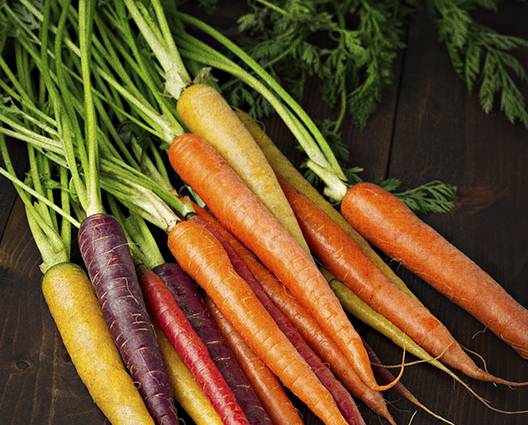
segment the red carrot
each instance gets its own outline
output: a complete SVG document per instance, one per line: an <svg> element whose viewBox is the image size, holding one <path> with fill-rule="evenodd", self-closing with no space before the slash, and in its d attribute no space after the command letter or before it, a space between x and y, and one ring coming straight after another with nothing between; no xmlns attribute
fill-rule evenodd
<svg viewBox="0 0 528 425"><path fill-rule="evenodd" d="M252 384L269 414L274 425L304 425L295 407L287 395L282 385L275 375L251 349L222 314L211 299L205 293L204 298L208 309L223 335L230 346L248 379Z"/></svg>
<svg viewBox="0 0 528 425"><path fill-rule="evenodd" d="M261 286L245 263L241 259L219 231L207 221L199 216L193 216L188 219L201 225L210 231L217 240L221 243L233 265L234 269L248 284L259 300L282 331L288 338L297 350L306 361L319 379L332 395L345 419L351 424L365 424L357 407L350 394L334 376L327 367L309 346L297 330L282 312L265 293Z"/></svg>
<svg viewBox="0 0 528 425"><path fill-rule="evenodd" d="M362 183L352 187L342 203L342 212L346 219L370 242L435 288L451 300L466 310L513 348L524 358L528 358L528 310L520 304L509 294L487 273L433 229L425 223L392 194L374 184Z"/></svg>
<svg viewBox="0 0 528 425"><path fill-rule="evenodd" d="M152 271L158 275L177 301L178 305L189 321L196 333L204 343L213 361L231 389L251 425L271 424L271 420L237 362L233 353L209 312L195 282L175 263L164 263L153 268Z"/></svg>
<svg viewBox="0 0 528 425"><path fill-rule="evenodd" d="M247 418L238 404L234 395L213 362L206 348L179 307L175 298L159 277L144 265L139 265L137 269L146 298L156 320L188 368L192 371L195 378L217 412L225 425L249 425Z"/></svg>
<svg viewBox="0 0 528 425"><path fill-rule="evenodd" d="M169 248L182 268L200 285L213 300L223 314L247 342L253 350L293 393L327 424L337 425L346 423L339 411L331 395L314 374L308 365L281 331L262 305L246 282L235 272L224 249L212 234L201 226L190 221L182 221L171 229L168 239Z"/></svg>
<svg viewBox="0 0 528 425"><path fill-rule="evenodd" d="M380 392L373 390L360 380L356 374L348 358L344 356L335 341L327 337L325 333L311 315L298 302L289 291L233 234L228 231L207 211L194 203L195 213L205 220L218 231L234 250L250 270L253 275L258 281L262 289L273 302L296 328L305 340L348 390L376 413L385 418L391 423L395 423L387 408L386 402Z"/></svg>
<svg viewBox="0 0 528 425"><path fill-rule="evenodd" d="M352 361L357 373L364 382L374 389L380 389L373 375L367 353L357 333L351 324L339 301L314 263L293 238L260 202L215 150L199 137L191 134L185 134L176 138L169 149L169 158L172 166L179 175L201 198L223 225L229 230L257 256L290 290L293 294L317 320L323 329L336 340L343 351Z"/></svg>
<svg viewBox="0 0 528 425"><path fill-rule="evenodd" d="M425 308L391 282L361 250L342 228L308 198L284 181L280 180L283 189L294 211L308 243L313 252L320 258L326 268L374 310L383 315L434 357L439 357L443 362L473 378L485 381L512 384L486 372L478 367L457 342L445 326Z"/></svg>
<svg viewBox="0 0 528 425"><path fill-rule="evenodd" d="M114 217L106 214L93 214L83 220L78 232L79 247L97 296L102 308L105 319L126 366L137 385L147 407L157 424L178 424L178 419L166 370L155 332L149 317L143 297L126 237L120 224Z"/></svg>

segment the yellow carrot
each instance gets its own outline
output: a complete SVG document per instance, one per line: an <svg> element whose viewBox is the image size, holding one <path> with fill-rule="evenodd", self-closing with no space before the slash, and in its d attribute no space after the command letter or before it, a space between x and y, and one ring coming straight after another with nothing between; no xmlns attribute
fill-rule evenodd
<svg viewBox="0 0 528 425"><path fill-rule="evenodd" d="M89 279L80 267L72 263L60 263L53 266L45 273L42 284L43 293L51 314L61 335L64 344L81 379L87 388L94 402L113 425L155 425L132 379L125 368L102 313L101 308Z"/></svg>
<svg viewBox="0 0 528 425"><path fill-rule="evenodd" d="M266 207L294 237L306 253L310 252L292 211L277 181L274 173L261 150L251 135L231 108L214 88L206 84L193 84L184 90L177 103L177 110L180 117L189 131L201 137L213 146Z"/></svg>
<svg viewBox="0 0 528 425"><path fill-rule="evenodd" d="M222 425L222 420L196 381L192 373L182 360L162 330L157 322L153 320L158 342L166 365L170 383L174 397L179 404L187 413L192 418L196 425Z"/></svg>

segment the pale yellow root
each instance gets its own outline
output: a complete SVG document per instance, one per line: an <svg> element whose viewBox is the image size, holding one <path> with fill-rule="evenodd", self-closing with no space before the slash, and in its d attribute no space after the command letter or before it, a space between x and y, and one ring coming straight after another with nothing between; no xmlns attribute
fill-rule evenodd
<svg viewBox="0 0 528 425"><path fill-rule="evenodd" d="M43 277L42 288L44 297L64 343L79 376L87 388L93 400L112 425L155 425L131 377L126 370L106 323L91 283L84 271L77 265L70 263L61 263L50 268Z"/></svg>
<svg viewBox="0 0 528 425"><path fill-rule="evenodd" d="M306 253L311 256L310 251L293 212L281 188L271 167L262 151L249 132L231 108L214 88L206 84L193 84L184 90L178 101L177 106L178 115L190 132L201 137L214 147L257 197L270 211L298 242Z"/></svg>
<svg viewBox="0 0 528 425"><path fill-rule="evenodd" d="M154 322L157 338L166 366L172 391L175 399L193 420L196 425L222 425L222 421L220 417L205 394L199 386L192 373L183 361L158 324Z"/></svg>

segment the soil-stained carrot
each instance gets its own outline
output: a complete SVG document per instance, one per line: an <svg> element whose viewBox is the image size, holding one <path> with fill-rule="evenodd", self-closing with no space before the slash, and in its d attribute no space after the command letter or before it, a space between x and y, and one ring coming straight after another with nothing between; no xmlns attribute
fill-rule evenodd
<svg viewBox="0 0 528 425"><path fill-rule="evenodd" d="M330 391L344 418L351 424L364 425L364 421L357 407L350 394L336 378L322 361L306 342L298 331L289 320L267 295L249 268L242 260L216 227L211 225L208 221L197 215L189 219L203 226L212 233L226 251L235 271L245 280L280 329L288 338L297 350L306 361L324 386Z"/></svg>
<svg viewBox="0 0 528 425"><path fill-rule="evenodd" d="M198 286L176 263L164 263L152 268L153 272L157 274L172 293L182 311L189 321L196 333L204 343L213 361L231 389L251 425L262 425L271 424L270 418L236 360L234 354L208 311Z"/></svg>
<svg viewBox="0 0 528 425"><path fill-rule="evenodd" d="M173 346L183 361L192 372L200 386L221 418L224 425L249 425L247 418L237 402L236 398L213 362L206 348L179 307L175 298L159 277L144 265L140 265L137 269L145 295L154 317Z"/></svg>
<svg viewBox="0 0 528 425"><path fill-rule="evenodd" d="M174 398L193 420L196 425L223 425L220 417L196 381L192 373L182 360L175 349L166 336L157 322L154 319L153 322L158 340L166 366Z"/></svg>
<svg viewBox="0 0 528 425"><path fill-rule="evenodd" d="M417 216L393 195L376 185L368 183L362 183L352 187L342 203L342 212L346 219L370 242L435 288L453 302L462 307L513 348L524 358L528 358L528 310L518 302L486 272L481 269L478 265Z"/></svg>
<svg viewBox="0 0 528 425"><path fill-rule="evenodd" d="M174 226L169 233L168 242L169 248L182 268L202 287L215 303L223 314L247 342L252 349L293 393L313 411L324 423L333 425L346 424L331 395L321 383L304 360L272 319L248 285L234 270L225 251L213 235L203 227L191 221L182 221Z"/></svg>
<svg viewBox="0 0 528 425"><path fill-rule="evenodd" d="M222 314L211 299L205 294L205 303L212 316L236 357L242 369L258 395L263 405L269 414L274 425L303 425L303 422L298 413L295 407L287 395L282 385L276 376L252 350L242 337L237 332Z"/></svg>
<svg viewBox="0 0 528 425"><path fill-rule="evenodd" d="M125 234L117 219L108 214L96 213L84 219L79 229L78 238L80 250L99 301L108 326L127 368L135 381L150 413L158 424L177 424L178 420L173 397L166 369L153 326L147 311Z"/></svg>
<svg viewBox="0 0 528 425"><path fill-rule="evenodd" d="M418 301L419 301L406 285L383 260L362 236L345 219L333 205L324 198L318 190L313 187L295 167L290 161L277 147L257 122L248 114L239 110L234 111L248 130L264 153L270 165L273 169L275 173L309 198L331 217L335 222L341 226L360 248L392 282Z"/></svg>
<svg viewBox="0 0 528 425"><path fill-rule="evenodd" d="M479 368L457 342L446 327L428 311L392 283L359 248L345 232L308 198L284 181L280 180L283 189L298 219L304 234L312 250L321 260L326 268L374 310L385 317L404 332L432 356L440 358L443 362L473 378L484 381L508 384L512 383L496 377Z"/></svg>
<svg viewBox="0 0 528 425"><path fill-rule="evenodd" d="M263 205L215 150L201 138L192 134L185 134L175 139L169 150L169 158L172 166L182 179L193 188L221 223L252 251L273 272L316 319L320 325L330 337L335 339L345 354L349 356L359 377L373 389L380 389L374 378L368 357L360 338L350 322L339 301L311 259L295 240Z"/></svg>
<svg viewBox="0 0 528 425"><path fill-rule="evenodd" d="M59 263L52 267L45 273L42 283L42 290L51 314L57 326L64 344L80 377L94 401L112 425L154 425L154 421L149 413L141 396L132 379L126 370L104 318L91 282L80 267L72 263Z"/></svg>
<svg viewBox="0 0 528 425"><path fill-rule="evenodd" d="M295 238L308 255L309 250L293 213L277 181L274 173L265 156L251 135L231 108L217 90L207 84L197 83L186 88L178 100L177 107L178 114L189 131L203 138L215 148L259 199Z"/></svg>
<svg viewBox="0 0 528 425"><path fill-rule="evenodd" d="M261 285L261 288L296 328L302 336L315 352L332 371L342 384L355 396L376 413L388 420L393 425L394 421L388 410L386 403L381 393L372 389L360 380L354 371L353 367L348 358L343 355L339 347L334 340L328 338L316 321L296 299L286 287L231 233L226 229L207 211L194 203L195 213L205 220L223 236Z"/></svg>

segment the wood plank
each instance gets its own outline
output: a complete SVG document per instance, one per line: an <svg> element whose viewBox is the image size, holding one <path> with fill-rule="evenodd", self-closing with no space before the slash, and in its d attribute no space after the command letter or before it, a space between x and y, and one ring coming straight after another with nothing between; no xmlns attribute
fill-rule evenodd
<svg viewBox="0 0 528 425"><path fill-rule="evenodd" d="M425 216L425 220L484 268L524 305L528 307L528 291L523 283L528 267L528 236L526 224L528 201L522 194L528 193L528 154L527 131L523 126L510 124L501 112L494 111L487 117L481 110L476 96L468 96L465 84L455 76L444 47L436 42L437 36L433 27L425 19L420 19L411 28L406 56L389 171L389 176L401 179L409 188L436 179L458 185L460 198L455 210L448 214ZM468 314L444 298L406 271L398 269L399 273L414 291L462 344L484 356L490 371L496 375L518 381L528 381L527 363L514 352ZM425 366L408 368L403 380L421 401L439 414L456 423L487 423L512 425L526 423L526 415L505 415L486 408L450 378ZM528 31L525 24L526 5L507 2L500 6L499 14L480 13L475 16L480 22L492 24L497 30L527 37ZM464 380L495 407L508 410L528 409L526 389L512 389ZM373 337L372 342L384 360L391 364L400 360L397 354L385 349L386 345L382 338ZM397 415L402 423L408 420L413 409L406 402L394 405L395 409L409 409L407 415ZM437 420L420 411L416 419L422 424L437 424ZM516 52L526 68L528 64L528 51Z"/></svg>

